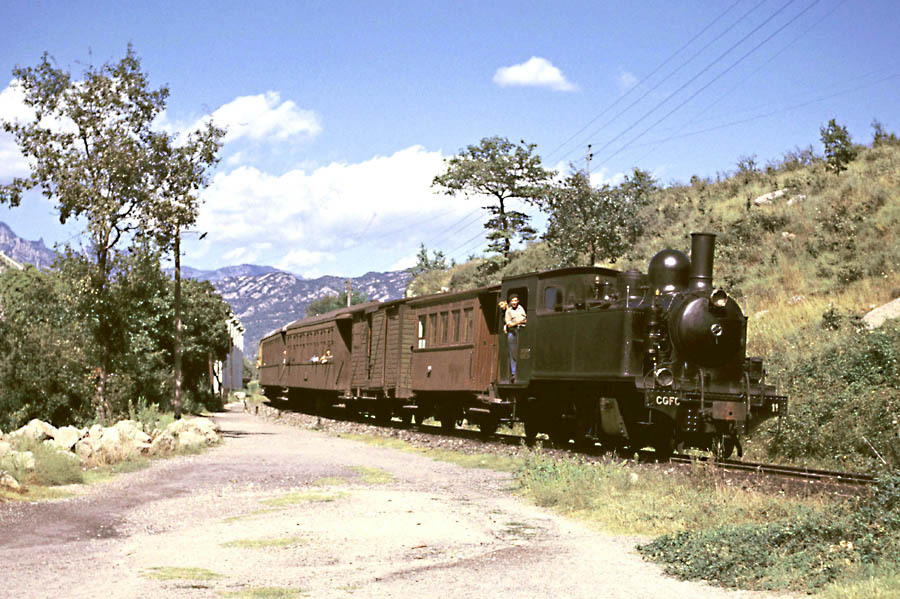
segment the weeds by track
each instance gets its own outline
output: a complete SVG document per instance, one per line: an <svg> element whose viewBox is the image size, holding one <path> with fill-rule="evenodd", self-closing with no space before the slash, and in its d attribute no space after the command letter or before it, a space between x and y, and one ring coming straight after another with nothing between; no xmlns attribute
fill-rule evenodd
<svg viewBox="0 0 900 599"><path fill-rule="evenodd" d="M867 488L876 482L876 477L869 474L815 469L806 467L727 460L717 460L711 457L675 454L666 463L683 466L699 463L724 472L766 476L772 478L825 486L837 486L847 490ZM527 444L523 435L512 433L497 433L489 437L477 430L469 428L456 428L450 431L437 424L409 424L396 420L381 422L362 416L356 416L348 421L339 409L334 409L321 417L385 430L414 432L436 438L453 438L470 442L482 447L498 446L513 447L522 447ZM610 450L599 445L577 447L571 444L560 445L540 436L536 442L543 450L558 451L562 454L574 453L589 460L602 459L610 454ZM641 464L657 464L658 460L654 451L639 451L619 457ZM294 408L284 401L268 400L270 407L280 411L317 416Z"/></svg>

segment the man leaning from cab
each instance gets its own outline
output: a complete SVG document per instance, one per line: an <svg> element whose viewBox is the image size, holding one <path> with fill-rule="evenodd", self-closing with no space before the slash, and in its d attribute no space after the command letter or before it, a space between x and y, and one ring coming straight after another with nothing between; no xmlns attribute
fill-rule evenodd
<svg viewBox="0 0 900 599"><path fill-rule="evenodd" d="M504 325L504 330L507 334L509 357L511 380L514 381L516 374L517 348L518 344L518 329L526 324L526 313L524 308L519 305L519 297L514 294L509 297L508 305L505 312Z"/></svg>

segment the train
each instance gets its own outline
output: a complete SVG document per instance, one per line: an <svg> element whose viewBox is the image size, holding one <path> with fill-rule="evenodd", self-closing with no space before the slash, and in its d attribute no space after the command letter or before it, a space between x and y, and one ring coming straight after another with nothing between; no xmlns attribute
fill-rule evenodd
<svg viewBox="0 0 900 599"><path fill-rule="evenodd" d="M742 453L740 439L771 418L785 414L788 399L767 381L762 358L746 356L747 317L737 301L712 281L716 234L692 233L690 257L678 249L662 249L650 260L646 273L636 269L620 271L601 267L571 267L506 277L498 285L391 301L363 303L292 322L266 335L259 344L259 380L265 396L295 402L303 409L324 414L338 408L385 423L396 417L407 423L435 419L449 431L464 422L478 427L486 436L495 434L499 426L520 423L529 444L541 433L558 445L601 446L623 453L650 447L661 457L692 447L723 458ZM511 336L506 320L507 302L515 295L526 319Z"/></svg>

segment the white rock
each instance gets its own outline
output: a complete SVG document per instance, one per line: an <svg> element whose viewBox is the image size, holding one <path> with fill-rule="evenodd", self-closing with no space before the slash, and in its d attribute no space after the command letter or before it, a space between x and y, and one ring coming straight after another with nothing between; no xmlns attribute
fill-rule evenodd
<svg viewBox="0 0 900 599"><path fill-rule="evenodd" d="M9 435L16 437L26 436L37 441L41 441L54 436L57 429L49 424L37 419L32 419L29 423L13 432Z"/></svg>
<svg viewBox="0 0 900 599"><path fill-rule="evenodd" d="M200 447L206 444L205 438L196 432L189 430L185 430L178 435L177 441L179 449L186 449Z"/></svg>
<svg viewBox="0 0 900 599"><path fill-rule="evenodd" d="M753 204L757 206L771 204L773 200L781 197L785 194L785 190L777 190L760 196L753 200Z"/></svg>
<svg viewBox="0 0 900 599"><path fill-rule="evenodd" d="M9 473L4 471L5 472L0 472L0 487L3 487L14 490L19 490L20 486L17 480Z"/></svg>
<svg viewBox="0 0 900 599"><path fill-rule="evenodd" d="M897 298L872 310L862 317L863 322L868 329L875 329L880 327L888 320L900 317L900 298Z"/></svg>
<svg viewBox="0 0 900 599"><path fill-rule="evenodd" d="M128 420L124 420L117 423L114 427L119 433L120 438L129 440L138 445L145 444L149 444L151 440L150 436L144 433L140 424L134 421Z"/></svg>
<svg viewBox="0 0 900 599"><path fill-rule="evenodd" d="M13 467L17 469L20 469L28 471L33 471L35 468L35 461L33 453L30 451L21 452L17 451L12 451L10 454Z"/></svg>
<svg viewBox="0 0 900 599"><path fill-rule="evenodd" d="M75 454L83 461L90 459L94 454L95 451L92 442L88 436L75 444L74 449Z"/></svg>
<svg viewBox="0 0 900 599"><path fill-rule="evenodd" d="M58 429L53 439L57 446L61 447L67 450L73 449L77 441L81 438L82 434L80 430L72 426L66 426Z"/></svg>
<svg viewBox="0 0 900 599"><path fill-rule="evenodd" d="M0 441L0 458L12 452L11 443L4 441Z"/></svg>
<svg viewBox="0 0 900 599"><path fill-rule="evenodd" d="M170 433L178 437L187 432L193 433L203 438L205 443L210 444L215 443L218 439L214 423L210 419L200 417L196 418L184 418L175 421L168 426L166 430Z"/></svg>
<svg viewBox="0 0 900 599"><path fill-rule="evenodd" d="M148 451L149 455L155 456L168 454L174 451L177 446L177 442L174 436L169 431L164 431L155 437L151 443Z"/></svg>
<svg viewBox="0 0 900 599"><path fill-rule="evenodd" d="M800 203L806 199L806 195L802 194L799 194L794 196L787 201L787 205L790 206Z"/></svg>
<svg viewBox="0 0 900 599"><path fill-rule="evenodd" d="M789 241L793 241L796 237L796 234L790 232L784 231L786 232L782 232L782 238Z"/></svg>

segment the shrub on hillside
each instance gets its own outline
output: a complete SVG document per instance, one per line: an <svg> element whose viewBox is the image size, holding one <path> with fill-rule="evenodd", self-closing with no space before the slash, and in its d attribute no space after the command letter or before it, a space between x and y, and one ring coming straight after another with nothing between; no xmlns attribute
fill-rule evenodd
<svg viewBox="0 0 900 599"><path fill-rule="evenodd" d="M772 455L793 460L815 460L846 467L874 470L885 467L900 468L900 392L895 385L900 376L900 323L893 321L874 331L856 331L853 317L844 317L829 310L823 317L822 327L832 339L819 350L804 356L787 370L787 394L792 397L788 415L777 429L771 432L770 451ZM790 345L797 347L809 347L800 334ZM811 331L804 331L805 336L822 335Z"/></svg>
<svg viewBox="0 0 900 599"><path fill-rule="evenodd" d="M789 519L763 524L729 525L706 530L688 531L663 536L637 548L648 558L666 563L666 571L683 579L706 579L725 586L758 589L788 589L813 591L851 572L873 566L897 567L900 548L900 471L882 476L871 495L839 505L827 511L804 511Z"/></svg>

